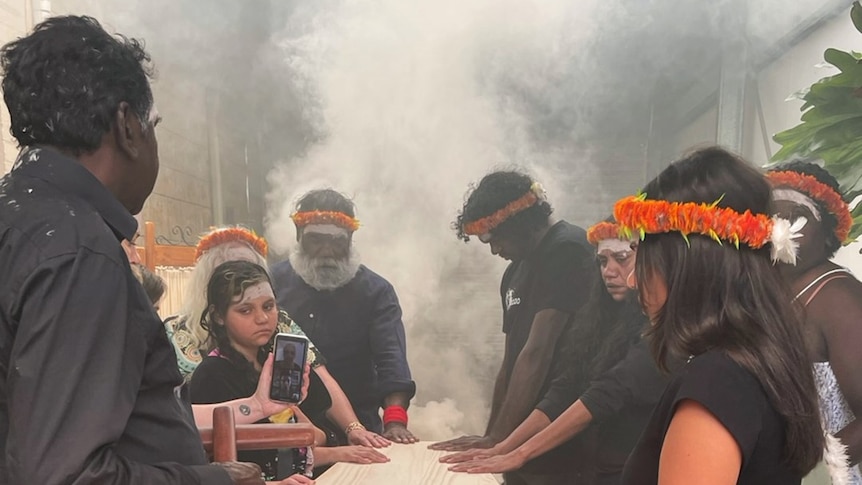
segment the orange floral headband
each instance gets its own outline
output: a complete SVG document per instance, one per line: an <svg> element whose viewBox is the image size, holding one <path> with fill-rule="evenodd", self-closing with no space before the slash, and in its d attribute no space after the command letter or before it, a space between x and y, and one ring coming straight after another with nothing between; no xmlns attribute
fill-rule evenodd
<svg viewBox="0 0 862 485"><path fill-rule="evenodd" d="M332 224L345 229L351 232L355 232L359 228L360 224L358 220L348 215L341 212L331 211L316 211L296 212L291 217L297 228L301 228L311 224Z"/></svg>
<svg viewBox="0 0 862 485"><path fill-rule="evenodd" d="M596 224L590 227L587 232L587 240L595 247L600 241L610 239L619 239L624 240L625 236L622 235L620 226L618 224L604 221Z"/></svg>
<svg viewBox="0 0 862 485"><path fill-rule="evenodd" d="M196 246L195 257L197 261L204 253L213 248L231 242L243 242L248 244L257 252L265 258L268 252L268 245L264 238L259 236L253 231L238 227L217 229L202 237Z"/></svg>
<svg viewBox="0 0 862 485"><path fill-rule="evenodd" d="M637 233L642 240L646 234L680 232L688 244L688 234L697 234L707 236L720 243L724 241L731 242L738 250L740 243L756 250L768 243L772 243L772 260L795 264L798 244L793 240L800 237L799 231L802 226L798 224L793 226L786 220L748 211L740 213L730 208L718 207L720 199L711 204L688 202L670 202L662 200L647 200L645 194L623 198L614 205L614 215L620 226L623 234L628 237Z"/></svg>
<svg viewBox="0 0 862 485"><path fill-rule="evenodd" d="M544 198L544 190L540 183L533 183L529 191L519 198L507 204L506 206L487 216L471 222L464 225L463 230L465 234L481 236L488 233L514 215L534 205Z"/></svg>
<svg viewBox="0 0 862 485"><path fill-rule="evenodd" d="M815 177L792 171L770 171L765 175L774 187L787 187L802 193L822 204L837 220L837 225L834 232L839 241L843 243L849 235L853 221L849 207L840 194L827 185L819 181Z"/></svg>

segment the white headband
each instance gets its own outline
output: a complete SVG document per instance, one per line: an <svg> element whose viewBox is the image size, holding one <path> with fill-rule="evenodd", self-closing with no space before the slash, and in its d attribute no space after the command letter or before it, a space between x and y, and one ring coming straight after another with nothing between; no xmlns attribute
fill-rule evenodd
<svg viewBox="0 0 862 485"><path fill-rule="evenodd" d="M274 298L274 293L270 284L266 282L260 282L245 289L239 304L245 304L261 297L267 297Z"/></svg>
<svg viewBox="0 0 862 485"><path fill-rule="evenodd" d="M257 263L258 259L256 258L257 252L245 243L234 243L235 245L229 246L225 252L226 259L223 261L249 261L247 262Z"/></svg>
<svg viewBox="0 0 862 485"><path fill-rule="evenodd" d="M615 238L610 238L598 241L597 248L597 252L601 252L605 250L609 250L614 253L632 250L631 246L632 242L630 241L626 241Z"/></svg>
<svg viewBox="0 0 862 485"><path fill-rule="evenodd" d="M773 199L776 201L788 201L808 208L817 221L821 221L821 216L815 202L808 196L798 191L790 189L780 189L773 189Z"/></svg>
<svg viewBox="0 0 862 485"><path fill-rule="evenodd" d="M349 236L350 232L346 229L332 224L309 224L303 228L304 233L311 232L320 234L337 236L340 235Z"/></svg>

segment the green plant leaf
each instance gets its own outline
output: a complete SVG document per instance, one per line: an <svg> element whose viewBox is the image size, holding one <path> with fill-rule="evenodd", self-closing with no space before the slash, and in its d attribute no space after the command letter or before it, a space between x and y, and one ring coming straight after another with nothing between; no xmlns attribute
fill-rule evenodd
<svg viewBox="0 0 862 485"><path fill-rule="evenodd" d="M824 167L838 180L843 198L850 202L862 194L862 53L854 51L848 52L830 48L824 51L824 60L837 68L840 73L823 78L788 98L803 100L799 125L775 134L772 138L782 146L770 160L776 162L789 159L795 156L823 159ZM848 243L862 234L862 204L858 204L852 210L853 222ZM862 4L858 0L853 3L850 14L854 27L862 34Z"/></svg>
<svg viewBox="0 0 862 485"><path fill-rule="evenodd" d="M831 48L827 48L824 54L824 60L838 68L843 73L851 73L855 74L860 68L858 61L852 54L838 49Z"/></svg>
<svg viewBox="0 0 862 485"><path fill-rule="evenodd" d="M859 1L854 1L851 10L851 19L856 29L862 34L862 6Z"/></svg>

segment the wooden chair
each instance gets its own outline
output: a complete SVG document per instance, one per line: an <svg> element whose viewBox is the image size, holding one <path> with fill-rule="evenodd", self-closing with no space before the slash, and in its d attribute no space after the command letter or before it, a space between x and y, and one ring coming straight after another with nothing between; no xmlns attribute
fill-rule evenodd
<svg viewBox="0 0 862 485"><path fill-rule="evenodd" d="M213 410L213 428L200 428L199 432L206 451L212 455L214 462L237 461L237 450L256 450L303 447L314 445L314 427L309 424L260 424L236 425L232 408L228 406L219 406Z"/></svg>

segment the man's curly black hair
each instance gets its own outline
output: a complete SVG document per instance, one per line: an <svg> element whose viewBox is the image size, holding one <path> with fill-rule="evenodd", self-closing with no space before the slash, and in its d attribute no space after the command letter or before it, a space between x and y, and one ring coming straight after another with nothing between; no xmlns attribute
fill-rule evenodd
<svg viewBox="0 0 862 485"><path fill-rule="evenodd" d="M452 226L460 240L468 242L470 238L464 231L464 226L470 223L490 215L526 194L530 190L534 182L528 175L515 171L497 171L484 176L479 184L469 191L463 206ZM548 201L540 200L538 203L510 217L494 229L491 233L517 237L528 237L537 230L545 226L553 210Z"/></svg>
<svg viewBox="0 0 862 485"><path fill-rule="evenodd" d="M108 34L94 18L83 16L60 16L41 22L30 35L6 44L0 51L0 65L3 71L2 89L11 120L11 133L21 146L48 145L80 154L94 151L100 146L102 138L110 130L120 103L127 102L146 128L153 101L149 80L152 74L149 56L139 40Z"/></svg>
<svg viewBox="0 0 862 485"><path fill-rule="evenodd" d="M839 182L828 171L813 161L806 159L796 159L783 163L769 169L770 172L785 171L790 171L805 175L812 176L820 182L832 188L836 193L841 194ZM830 258L840 249L842 243L835 234L835 230L838 224L837 218L818 200L812 199L819 209L822 219L822 226L826 234L826 247Z"/></svg>

